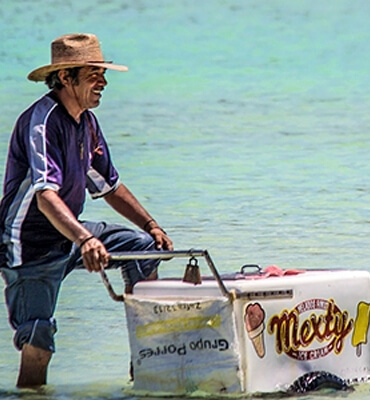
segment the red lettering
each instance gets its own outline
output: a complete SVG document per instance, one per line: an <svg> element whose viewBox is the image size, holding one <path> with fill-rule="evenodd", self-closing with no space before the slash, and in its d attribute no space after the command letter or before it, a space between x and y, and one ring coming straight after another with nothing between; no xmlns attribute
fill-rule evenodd
<svg viewBox="0 0 370 400"><path fill-rule="evenodd" d="M354 322L349 316L347 311L342 312L334 302L334 300L312 299L301 303L291 311L284 310L278 315L273 316L267 325L268 333L272 335L275 334L275 347L278 354L285 353L295 358L304 359L314 359L326 356L333 350L337 355L343 350L344 340L352 330ZM306 356L303 351L298 351L302 347L309 347L315 340L321 343L325 341L330 342L324 348L312 350ZM302 313L313 310L315 308L326 310L324 314L311 313L309 317L301 321L299 317Z"/></svg>

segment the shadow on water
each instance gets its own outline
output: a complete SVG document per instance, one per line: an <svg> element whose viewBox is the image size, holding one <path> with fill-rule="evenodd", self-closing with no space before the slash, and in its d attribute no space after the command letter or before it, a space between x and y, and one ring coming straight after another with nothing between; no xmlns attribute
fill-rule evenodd
<svg viewBox="0 0 370 400"><path fill-rule="evenodd" d="M195 392L188 395L174 395L163 393L156 394L137 392L133 390L131 384L121 386L109 384L97 383L96 384L78 385L63 385L53 386L49 385L36 390L27 389L19 390L15 388L6 390L0 388L0 400L106 400L139 400L143 399L168 400L168 399L179 400L189 399L190 400L225 400L229 399L240 400L278 400L282 399L301 400L362 399L370 399L370 390L369 385L364 384L351 388L351 390L341 391L330 389L322 389L314 392L302 394L290 394L286 392L265 393L243 394L236 395L232 394L228 395L222 394L218 395L199 392Z"/></svg>

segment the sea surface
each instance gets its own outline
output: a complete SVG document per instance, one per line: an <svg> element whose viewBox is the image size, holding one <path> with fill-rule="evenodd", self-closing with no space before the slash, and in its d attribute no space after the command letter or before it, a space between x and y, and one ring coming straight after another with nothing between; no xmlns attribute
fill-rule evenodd
<svg viewBox="0 0 370 400"><path fill-rule="evenodd" d="M111 148L113 158L124 182L170 235L177 249L208 249L220 272L235 272L245 263L256 263L264 267L272 264L285 268L325 268L370 269L370 28L370 2L366 0L81 0L0 0L0 179L2 183L9 137L18 114L47 91L45 85L27 81L26 76L32 69L49 63L50 41L66 32L93 32L100 38L106 58L129 66L129 73L107 72L108 86L96 112ZM12 331L8 324L4 298L0 296L0 399L65 400L138 399L130 390L128 371L130 358L125 313L122 305L111 300L98 275L76 270L64 282L56 315L58 320L57 351L53 358L48 377L49 385L40 392L15 390L19 356L12 343ZM292 399L334 399L366 400L370 398L370 385L359 385L353 393L320 392ZM109 210L103 200L88 200L83 218L127 223ZM162 263L160 276L182 275L185 261ZM118 293L124 285L117 271L110 271L109 276Z"/></svg>

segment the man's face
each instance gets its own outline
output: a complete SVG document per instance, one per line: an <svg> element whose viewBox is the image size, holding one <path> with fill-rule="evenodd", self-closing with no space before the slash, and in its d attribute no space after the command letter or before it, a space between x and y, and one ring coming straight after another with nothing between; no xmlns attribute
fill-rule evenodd
<svg viewBox="0 0 370 400"><path fill-rule="evenodd" d="M104 68L94 67L84 67L80 69L78 76L78 83L73 85L74 92L77 100L82 109L88 109L97 107L100 103L100 99L102 95L102 92L107 84L107 82L104 75L106 70Z"/></svg>

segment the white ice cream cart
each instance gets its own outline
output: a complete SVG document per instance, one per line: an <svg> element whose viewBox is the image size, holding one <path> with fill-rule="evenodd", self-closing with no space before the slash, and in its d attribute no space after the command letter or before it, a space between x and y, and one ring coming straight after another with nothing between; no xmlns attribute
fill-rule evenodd
<svg viewBox="0 0 370 400"><path fill-rule="evenodd" d="M370 318L370 271L336 270L283 270L274 266L262 269L257 266L244 266L239 273L220 275L206 249L168 252L123 253L112 255L112 259L121 260L144 258L156 258L167 259L186 256L189 260L184 278L140 282L135 286L133 295L116 296L103 271L102 276L113 298L124 299L134 375L133 388L138 391L183 394L198 391L210 393L245 393L287 391L302 392L325 386L343 389L356 382L370 382L370 347L368 342ZM199 275L198 262L203 257L212 273L209 277Z"/></svg>

